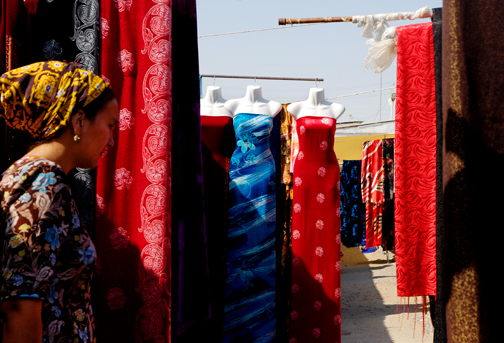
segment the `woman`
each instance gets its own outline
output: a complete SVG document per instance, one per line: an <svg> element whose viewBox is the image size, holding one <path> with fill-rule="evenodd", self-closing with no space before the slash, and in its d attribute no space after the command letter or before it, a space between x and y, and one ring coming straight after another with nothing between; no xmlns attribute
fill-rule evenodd
<svg viewBox="0 0 504 343"><path fill-rule="evenodd" d="M0 307L3 319L3 342L91 342L95 341L93 315L90 300L90 284L94 268L95 248L86 230L81 223L69 186L65 182L66 174L75 167L95 168L99 160L114 143L112 135L118 119L118 105L108 84L92 73L62 62L51 61L32 64L3 74L0 79L0 117L4 118L9 126L28 131L33 137L41 140L36 146L4 172L0 185L1 213L0 227L2 254L2 263L0 279Z"/></svg>

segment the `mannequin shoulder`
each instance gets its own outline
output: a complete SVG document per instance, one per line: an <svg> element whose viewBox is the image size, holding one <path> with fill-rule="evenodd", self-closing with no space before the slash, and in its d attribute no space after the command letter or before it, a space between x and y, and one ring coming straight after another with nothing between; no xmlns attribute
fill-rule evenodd
<svg viewBox="0 0 504 343"><path fill-rule="evenodd" d="M345 108L342 104L336 103L332 103L330 107L332 114L335 119L338 119L345 112Z"/></svg>
<svg viewBox="0 0 504 343"><path fill-rule="evenodd" d="M243 99L233 99L226 101L224 104L225 109L227 109L230 113L235 114L237 109L240 105L242 103Z"/></svg>
<svg viewBox="0 0 504 343"><path fill-rule="evenodd" d="M295 117L299 114L303 107L303 106L302 102L294 102L296 103L291 103L291 104L287 106L287 111L292 115Z"/></svg>
<svg viewBox="0 0 504 343"><path fill-rule="evenodd" d="M274 101L269 101L268 104L268 108L272 116L276 116L282 109L282 104L278 102Z"/></svg>
<svg viewBox="0 0 504 343"><path fill-rule="evenodd" d="M201 116L232 116L231 112L226 108L225 109L225 104L221 102L216 103L212 103L206 102L202 100L200 103L200 112Z"/></svg>

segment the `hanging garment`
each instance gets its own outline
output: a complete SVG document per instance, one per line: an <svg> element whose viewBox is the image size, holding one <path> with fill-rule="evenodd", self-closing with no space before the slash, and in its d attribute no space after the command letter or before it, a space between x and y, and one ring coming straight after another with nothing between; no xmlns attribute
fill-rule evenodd
<svg viewBox="0 0 504 343"><path fill-rule="evenodd" d="M383 188L384 200L390 200L394 199L394 139L382 139L383 155L383 165L384 175Z"/></svg>
<svg viewBox="0 0 504 343"><path fill-rule="evenodd" d="M436 260L443 262L443 268L438 275L442 284L440 302L446 303L446 311L435 315L446 315L447 342L499 342L502 337L502 315L500 310L504 304L502 293L502 283L496 279L502 255L499 238L502 231L502 203L501 196L504 192L504 181L501 174L504 169L504 104L503 100L504 80L504 42L501 38L504 31L504 21L496 19L504 15L503 1L489 0L484 2L474 1L448 0L443 5L442 50L443 167L443 184L442 215L444 228L438 248L443 254Z"/></svg>
<svg viewBox="0 0 504 343"><path fill-rule="evenodd" d="M437 153L436 170L436 218L436 269L437 277L443 280L447 280L445 272L447 265L444 258L445 238L443 218L444 213L443 208L443 133L442 79L443 77L442 58L442 20L443 8L434 8L432 21L433 25L434 56L435 72L436 94L436 124L437 138L436 149ZM447 300L451 295L448 289L442 282L436 286L436 296L429 296L430 312L435 334L434 339L437 342L447 342L446 304ZM464 314L472 317L472 315L466 313Z"/></svg>
<svg viewBox="0 0 504 343"><path fill-rule="evenodd" d="M281 188L277 196L277 255L281 260L277 270L278 279L277 280L277 341L288 341L288 327L290 291L291 279L291 258L292 206L292 174L290 170L291 160L292 126L293 118L287 110L288 104L283 104L282 109L276 117L280 117L281 126L280 129L281 139L280 143L281 147L281 159L279 164L281 172L281 180L276 186Z"/></svg>
<svg viewBox="0 0 504 343"><path fill-rule="evenodd" d="M365 216L365 206L362 201L361 182L361 160L344 160L341 172L341 191L340 195L341 199L341 243L347 247L358 247L362 240L365 224L362 219L363 215Z"/></svg>
<svg viewBox="0 0 504 343"><path fill-rule="evenodd" d="M222 116L201 116L201 124L203 163L203 177L205 204L205 221L207 234L209 269L209 274L211 282L211 306L213 338L222 342L222 334L224 310L224 298L226 282L226 246L228 218L228 200L229 178L230 159L236 143L232 117Z"/></svg>
<svg viewBox="0 0 504 343"><path fill-rule="evenodd" d="M62 0L57 0L50 2L43 2L39 4L32 1L22 2L23 1L1 2L4 7L7 18L3 19L0 27L4 27L6 43L2 45L2 64L1 73L7 71L2 68L10 69L41 61L56 60L79 61L81 68L90 71L97 72L99 20L99 7L95 4L90 4L83 2L74 3ZM67 182L70 186L82 220L90 236L94 238L95 178L95 170L76 168L69 172L67 176ZM6 142L6 148L0 152L6 154L5 158L1 158L2 170L26 153L35 141L24 132L12 128L4 129L0 123L1 137L5 134L9 138L1 141ZM32 14L28 15L25 4Z"/></svg>
<svg viewBox="0 0 504 343"><path fill-rule="evenodd" d="M296 121L299 140L299 151L296 158L294 174L294 185L292 243L292 269L291 306L289 332L291 343L312 342L341 342L341 315L340 220L340 174L338 162L333 148L336 122L333 118L303 117Z"/></svg>
<svg viewBox="0 0 504 343"><path fill-rule="evenodd" d="M275 342L276 317L275 296L276 279L275 234L276 236L275 164L270 149L270 135L273 124L273 116L245 113L239 113L234 116L234 122L237 144L231 159L229 197L229 224L227 243L227 285L225 294L224 333L224 342L239 342L246 341Z"/></svg>
<svg viewBox="0 0 504 343"><path fill-rule="evenodd" d="M366 205L366 248L376 247L382 245L382 216L384 199L383 190L383 182L384 178L383 167L383 148L381 140L367 141L363 145L363 155L361 173L362 200Z"/></svg>
<svg viewBox="0 0 504 343"><path fill-rule="evenodd" d="M98 73L99 63L98 64L99 52L98 46L100 23L100 10L98 1L77 1L54 0L38 2L36 15L31 17L31 57L33 62L54 60L71 62L78 61L82 69Z"/></svg>
<svg viewBox="0 0 504 343"><path fill-rule="evenodd" d="M436 295L436 113L433 42L432 23L403 26L397 29L398 39L395 155L395 232L398 296L402 297L432 295Z"/></svg>
<svg viewBox="0 0 504 343"><path fill-rule="evenodd" d="M395 222L394 213L394 139L383 139L382 143L383 149L384 180L383 184L384 194L384 199L382 215L382 247L386 250L393 250L395 247L394 220Z"/></svg>
<svg viewBox="0 0 504 343"><path fill-rule="evenodd" d="M275 221L276 225L275 234L275 251L276 265L275 263L276 277L275 283L276 291L276 306L275 310L276 314L276 341L286 341L288 337L287 334L287 321L289 309L288 304L288 297L289 293L284 291L290 287L290 278L287 278L286 270L287 266L283 264L284 258L283 254L284 250L284 234L286 222L285 211L288 204L285 200L285 196L287 187L283 182L284 165L282 146L282 130L285 129L285 117L278 113L273 120L273 125L270 137L270 149L274 159L275 165L275 186L276 190L275 199Z"/></svg>
<svg viewBox="0 0 504 343"><path fill-rule="evenodd" d="M28 30L29 24L29 15L22 0L16 0L12 1L1 1L0 6L0 75L7 71L20 67L24 65L30 64L29 53L29 34ZM4 172L7 168L24 155L32 142L32 138L28 132L19 130L6 126L5 121L0 120L0 174Z"/></svg>
<svg viewBox="0 0 504 343"><path fill-rule="evenodd" d="M292 183L292 173L290 169L291 161L292 130L294 118L290 114L287 110L287 106L290 104L283 104L281 112L279 114L281 118L281 148L282 160L281 164L282 176L282 183L287 184Z"/></svg>
<svg viewBox="0 0 504 343"><path fill-rule="evenodd" d="M100 27L100 10L97 0L93 3L81 1L52 0L54 1L41 1L37 3L31 2L32 15L27 26L30 31L29 49L30 63L41 61L66 61L70 62L77 61L80 68L99 74L99 51L98 47ZM95 224L95 196L96 170L77 168L68 173L68 183L72 190L73 195L83 222L91 237L94 238Z"/></svg>
<svg viewBox="0 0 504 343"><path fill-rule="evenodd" d="M294 117L292 119L292 131L291 152L291 157L290 172L293 173L294 171L294 166L298 152L299 152L299 140L296 127L296 121Z"/></svg>
<svg viewBox="0 0 504 343"><path fill-rule="evenodd" d="M0 5L0 75L8 71L29 63L27 55L30 50L26 49L28 34L27 23L28 17L28 13L22 0L15 0L11 1L2 1Z"/></svg>
<svg viewBox="0 0 504 343"><path fill-rule="evenodd" d="M106 342L144 342L149 341L170 342L171 266L171 125L172 112L171 25L171 1L101 1L101 73L110 83L120 105L118 129L114 138L116 144L101 161L98 168L96 206L97 217L96 244L101 268L95 277L94 292L94 308L99 340Z"/></svg>
<svg viewBox="0 0 504 343"><path fill-rule="evenodd" d="M292 174L290 170L291 168L291 151L293 124L294 118L287 110L288 104L283 104L282 109L278 115L281 119L281 143L281 182L285 185L284 192L279 199L283 199L283 223L282 233L283 231L283 244L281 257L282 261L282 273L287 281L289 280L287 287L290 287L290 250L291 252L290 240L292 224Z"/></svg>
<svg viewBox="0 0 504 343"><path fill-rule="evenodd" d="M172 119L172 151L171 155L172 171L171 198L177 200L171 203L171 218L173 230L171 232L171 279L172 287L171 291L172 303L171 309L172 325L171 329L173 342L177 343L201 341L209 336L205 328L209 325L210 309L210 282L209 277L204 206L200 109L196 6L196 0L173 0L162 2L171 4L171 59L172 81L171 93ZM152 43L152 55L158 53L160 43ZM159 29L156 17L153 21L153 29ZM162 25L169 25L170 21L164 21ZM164 75L159 79L164 83ZM158 16L157 9L152 13Z"/></svg>

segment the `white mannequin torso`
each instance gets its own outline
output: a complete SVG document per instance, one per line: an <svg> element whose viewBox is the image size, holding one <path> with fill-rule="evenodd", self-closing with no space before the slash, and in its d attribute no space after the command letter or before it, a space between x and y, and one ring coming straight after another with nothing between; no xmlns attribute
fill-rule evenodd
<svg viewBox="0 0 504 343"><path fill-rule="evenodd" d="M224 116L231 117L233 116L231 112L224 107L226 100L222 98L221 92L221 88L217 86L207 86L207 92L204 98L200 100L200 112L201 116Z"/></svg>
<svg viewBox="0 0 504 343"><path fill-rule="evenodd" d="M237 99L228 100L225 104L225 108L231 112L233 116L239 113L247 113L269 115L274 117L279 113L282 108L281 104L277 102L264 99L262 96L261 86L249 85L247 88L245 97Z"/></svg>
<svg viewBox="0 0 504 343"><path fill-rule="evenodd" d="M309 96L307 100L290 104L287 108L287 110L296 120L302 117L310 116L317 117L326 117L333 118L336 120L344 113L345 109L343 105L336 103L332 103L325 100L324 91L322 88L311 88L309 92Z"/></svg>

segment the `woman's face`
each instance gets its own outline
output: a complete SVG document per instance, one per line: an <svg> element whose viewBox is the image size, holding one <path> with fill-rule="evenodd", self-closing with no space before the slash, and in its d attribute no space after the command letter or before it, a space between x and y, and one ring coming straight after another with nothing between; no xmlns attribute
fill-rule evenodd
<svg viewBox="0 0 504 343"><path fill-rule="evenodd" d="M86 118L86 129L81 132L81 139L78 145L80 146L79 166L86 168L93 168L97 167L99 159L104 155L107 149L114 145L113 135L113 131L116 126L119 119L118 112L119 112L117 100L114 98L113 100L109 101L103 109L98 112L94 120L91 121Z"/></svg>

